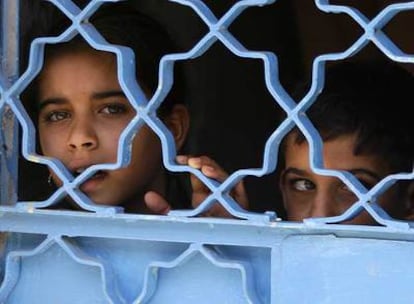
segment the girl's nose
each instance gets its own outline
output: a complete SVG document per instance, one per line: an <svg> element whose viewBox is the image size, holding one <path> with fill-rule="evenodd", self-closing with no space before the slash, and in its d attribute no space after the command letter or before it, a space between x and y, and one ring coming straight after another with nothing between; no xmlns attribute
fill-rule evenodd
<svg viewBox="0 0 414 304"><path fill-rule="evenodd" d="M92 150L98 147L98 140L94 125L90 120L85 118L86 119L80 119L74 120L71 127L70 134L68 140L68 145L70 149L83 150Z"/></svg>

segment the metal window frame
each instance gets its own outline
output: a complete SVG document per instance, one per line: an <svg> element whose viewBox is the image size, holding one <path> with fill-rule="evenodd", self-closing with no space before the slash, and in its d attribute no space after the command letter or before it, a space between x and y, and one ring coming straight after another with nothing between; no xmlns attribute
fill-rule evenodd
<svg viewBox="0 0 414 304"><path fill-rule="evenodd" d="M368 192L351 173L322 168L320 136L303 112L311 106L323 84L325 63L350 57L372 41L386 56L397 62L414 62L414 57L401 51L381 30L397 13L414 9L414 2L391 4L370 20L353 7L330 4L328 0L315 0L315 5L323 12L347 14L363 29L363 33L345 52L319 55L313 62L311 88L299 103L294 102L278 80L278 57L272 52L254 52L245 48L227 29L243 11L253 6L266 6L276 0L242 0L235 3L221 18L217 18L202 0L170 0L192 9L208 27L208 32L189 52L164 56L160 63L160 77L162 85L148 101L140 87L128 83L131 72L128 63L133 58L130 49L107 44L93 27L84 22L103 3L117 0L93 0L82 10L69 0L50 0L72 21L72 25L58 37L44 37L34 40L31 47L29 68L18 78L18 1L6 0L1 2L1 50L0 104L2 115L1 185L0 228L5 238L2 258L3 279L0 289L0 302L19 303L31 300L42 304L52 294L46 285L38 291L28 279L32 271L41 271L35 265L50 257L49 271L68 273L67 289L58 302L68 303L93 299L87 286L80 288L75 282L85 280L91 268L96 272L94 281L100 288L100 297L94 299L99 303L162 303L171 299L168 292L181 285L168 276L168 272L190 274L182 279L198 280L199 269L205 271L208 286L215 286L213 278L236 278L238 289L223 288L221 297L204 286L188 285L190 290L180 290L175 303L209 303L215 296L224 301L231 298L238 303L332 303L346 303L370 293L365 302L373 303L395 301L408 304L412 300L409 284L413 245L412 223L390 219L376 204L369 204L369 198L399 180L414 179L414 173L389 175ZM287 117L265 143L263 167L256 169L244 169L234 172L221 184L211 180L194 168L175 165L173 140L163 124L153 114L170 89L174 79L173 68L175 62L202 56L216 42L222 43L236 56L262 61L264 66L264 81L276 104L286 112ZM79 32L94 48L115 53L117 57L120 84L137 111L138 118L130 123L121 135L117 164L93 165L75 179L59 161L45 158L35 153L34 128L19 99L19 95L41 69L45 44L67 41ZM117 208L97 206L77 190L77 186L98 170L120 168L130 152L123 145L145 123L154 130L162 142L164 166L170 171L192 173L208 186L212 194L195 210L174 210L167 216L122 214ZM306 220L302 223L280 222L273 213L256 214L242 209L227 193L245 176L262 176L275 170L280 141L295 125L305 134L311 148L312 169L319 174L338 177L357 194L359 201L340 216ZM25 159L51 167L65 184L44 202L18 202L16 194L17 173L18 123L22 129L22 153ZM335 224L350 218L365 209L381 226L351 226ZM42 209L53 204L68 193L86 212L62 211ZM200 218L196 216L208 209L216 200L237 219ZM142 270L138 288L121 283L120 273L128 273L128 266ZM128 260L120 264L119 257L125 255L132 260L141 248L157 248L156 256L144 255L148 263ZM112 242L123 244L115 250L117 256L104 256L104 248ZM70 272L69 260L80 268L77 275ZM351 278L342 275L348 268L359 275ZM48 276L47 272L34 277L46 280ZM400 261L390 269L390 258ZM400 294L384 292L388 286ZM166 248L172 249L163 256L160 252ZM131 246L136 252L126 253ZM103 246L100 251L91 245ZM330 280L340 285L330 286Z"/></svg>

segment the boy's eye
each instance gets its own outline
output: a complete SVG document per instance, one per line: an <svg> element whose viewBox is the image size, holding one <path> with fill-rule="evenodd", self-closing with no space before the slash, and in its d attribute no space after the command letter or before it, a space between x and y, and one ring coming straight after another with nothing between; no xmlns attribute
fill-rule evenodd
<svg viewBox="0 0 414 304"><path fill-rule="evenodd" d="M315 189L315 185L311 181L304 179L293 179L295 180L290 181L291 186L296 190L299 191L308 191L313 190Z"/></svg>
<svg viewBox="0 0 414 304"><path fill-rule="evenodd" d="M369 190L376 184L372 182L371 182L361 179L359 179L360 183L367 189Z"/></svg>
<svg viewBox="0 0 414 304"><path fill-rule="evenodd" d="M121 104L109 104L102 108L101 112L105 114L118 114L126 112L127 108L125 105Z"/></svg>
<svg viewBox="0 0 414 304"><path fill-rule="evenodd" d="M55 111L48 113L45 118L46 121L55 122L63 120L69 117L69 113L65 112L58 111Z"/></svg>
<svg viewBox="0 0 414 304"><path fill-rule="evenodd" d="M361 180L359 180L362 185L367 189L368 189L368 190L372 188L374 186L371 183L360 179ZM347 185L343 184L342 184L341 188L346 191L353 193L349 187Z"/></svg>
<svg viewBox="0 0 414 304"><path fill-rule="evenodd" d="M344 194L348 196L355 196L355 194L346 184L342 184L340 188L342 194Z"/></svg>

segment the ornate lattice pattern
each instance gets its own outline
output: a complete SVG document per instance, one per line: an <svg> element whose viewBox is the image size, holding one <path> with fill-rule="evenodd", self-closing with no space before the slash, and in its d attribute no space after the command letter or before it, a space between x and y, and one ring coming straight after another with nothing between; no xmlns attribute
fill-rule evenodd
<svg viewBox="0 0 414 304"><path fill-rule="evenodd" d="M363 34L343 52L319 55L313 62L311 89L298 104L288 94L279 81L277 56L271 52L258 52L247 50L227 28L244 11L253 6L267 6L276 0L242 0L235 3L219 20L202 0L170 0L191 9L208 26L208 31L187 53L169 54L161 58L159 74L160 86L149 101L140 87L129 80L135 77L130 64L133 54L129 48L109 45L87 20L103 3L117 0L93 0L82 9L69 0L49 0L70 19L71 25L57 37L36 38L31 45L29 66L19 78L13 70L3 68L0 80L0 106L3 115L2 140L6 147L12 142L13 147L1 153L2 199L0 229L3 233L4 245L1 263L3 275L0 296L0 303L289 303L347 303L351 301L377 303L387 302L410 303L414 300L408 283L412 277L410 267L414 267L412 255L412 230L410 223L393 220L376 204L369 203L373 197L399 180L414 179L414 173L389 175L368 191L351 173L325 169L322 165L320 136L304 113L312 104L323 83L326 62L345 59L360 51L370 42L394 61L413 63L414 57L401 51L381 29L400 12L414 9L414 1L389 5L370 20L355 8L332 4L327 0L314 0L318 9L328 14L347 14L362 28ZM170 133L155 113L172 86L174 79L173 67L176 61L191 60L202 55L215 43L221 43L236 56L262 61L264 68L264 81L277 106L286 111L286 118L266 141L262 167L242 169L232 173L222 184L210 179L194 168L178 165L173 160L175 156L174 142ZM94 165L75 178L60 161L36 154L35 129L18 96L41 71L45 45L68 41L79 33L93 48L116 54L120 85L138 114L120 136L117 163ZM313 170L319 174L337 177L357 195L359 201L340 216L306 220L302 223L279 222L273 213L256 214L242 209L229 195L230 190L245 176L262 176L275 170L280 141L294 126L298 126L309 142ZM124 214L116 208L96 205L78 189L79 185L99 170L116 169L126 165L130 152L126 147L133 136L145 123L159 136L162 144L164 165L170 171L191 173L198 177L212 192L195 210L172 210L168 216L156 216ZM64 182L47 200L39 202L17 202L7 185L15 183L15 153L18 145L14 140L16 127L11 112L22 129L22 153L27 160L46 165ZM382 227L355 227L343 225L327 225L349 219L365 209ZM4 22L2 32L3 43L2 54L13 65L17 52L13 53L11 25ZM217 201L237 219L212 219L195 217L209 209ZM68 194L85 212L60 211L43 209L54 204ZM10 1L3 1L2 16L17 14ZM400 261L391 267L391 261Z"/></svg>

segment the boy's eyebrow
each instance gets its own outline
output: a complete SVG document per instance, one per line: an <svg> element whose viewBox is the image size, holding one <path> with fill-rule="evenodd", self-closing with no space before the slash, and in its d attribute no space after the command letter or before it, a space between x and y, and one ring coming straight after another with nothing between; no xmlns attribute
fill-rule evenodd
<svg viewBox="0 0 414 304"><path fill-rule="evenodd" d="M283 171L281 176L282 180L287 174L291 174L302 175L300 176L306 175L306 171L296 168L292 167L291 167L289 167L284 170Z"/></svg>
<svg viewBox="0 0 414 304"><path fill-rule="evenodd" d="M349 172L353 174L353 175L362 174L367 175L378 181L380 181L382 179L381 176L374 172L370 170L361 168L357 168L357 169L346 170Z"/></svg>
<svg viewBox="0 0 414 304"><path fill-rule="evenodd" d="M370 170L361 168L355 168L357 169L344 170L346 171L353 174L354 175L360 175L362 174L367 175L376 180L379 181L381 180L381 177L376 173ZM287 174L293 174L300 175L302 176L307 174L306 171L297 168L291 167L289 167L283 171L281 176L282 180ZM336 170L340 170L342 169L338 169Z"/></svg>

